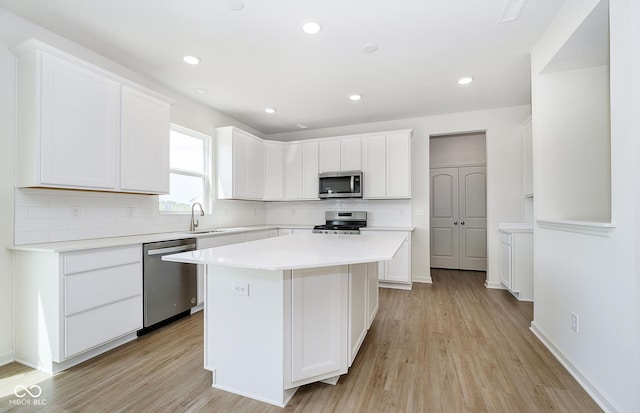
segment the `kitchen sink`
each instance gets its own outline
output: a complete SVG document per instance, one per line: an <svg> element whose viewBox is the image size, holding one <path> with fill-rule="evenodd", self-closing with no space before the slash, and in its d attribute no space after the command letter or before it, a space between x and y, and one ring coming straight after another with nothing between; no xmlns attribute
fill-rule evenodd
<svg viewBox="0 0 640 413"><path fill-rule="evenodd" d="M189 234L200 234L215 233L228 231L224 229L201 229L203 230L188 231Z"/></svg>

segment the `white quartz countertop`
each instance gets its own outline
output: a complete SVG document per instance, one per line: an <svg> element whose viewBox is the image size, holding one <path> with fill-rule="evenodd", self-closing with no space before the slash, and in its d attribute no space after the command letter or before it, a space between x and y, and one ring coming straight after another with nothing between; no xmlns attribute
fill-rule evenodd
<svg viewBox="0 0 640 413"><path fill-rule="evenodd" d="M383 234L338 235L332 234L297 234L187 252L164 256L162 260L200 264L215 264L232 267L271 270L284 270L321 267L391 260L401 246L405 238L405 234L390 232Z"/></svg>

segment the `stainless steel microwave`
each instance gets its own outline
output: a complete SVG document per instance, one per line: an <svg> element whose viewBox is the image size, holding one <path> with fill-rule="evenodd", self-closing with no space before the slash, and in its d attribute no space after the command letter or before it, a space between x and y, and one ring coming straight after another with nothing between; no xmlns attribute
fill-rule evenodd
<svg viewBox="0 0 640 413"><path fill-rule="evenodd" d="M319 198L362 198L363 188L363 175L361 171L344 171L340 172L328 172L319 174Z"/></svg>

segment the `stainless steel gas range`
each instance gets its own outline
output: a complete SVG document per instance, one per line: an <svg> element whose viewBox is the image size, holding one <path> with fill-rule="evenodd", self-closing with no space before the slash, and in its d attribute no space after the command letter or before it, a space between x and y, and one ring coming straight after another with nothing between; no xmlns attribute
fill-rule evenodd
<svg viewBox="0 0 640 413"><path fill-rule="evenodd" d="M360 234L360 228L367 226L367 211L325 211L325 224L315 226L312 233L335 234Z"/></svg>

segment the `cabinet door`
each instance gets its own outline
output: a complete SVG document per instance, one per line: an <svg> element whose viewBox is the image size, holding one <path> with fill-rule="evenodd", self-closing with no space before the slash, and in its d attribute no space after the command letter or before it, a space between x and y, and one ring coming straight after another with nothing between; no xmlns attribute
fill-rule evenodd
<svg viewBox="0 0 640 413"><path fill-rule="evenodd" d="M265 163L264 168L265 172L264 187L264 200L280 200L284 199L284 144L277 142L265 142Z"/></svg>
<svg viewBox="0 0 640 413"><path fill-rule="evenodd" d="M41 161L40 181L45 185L103 189L115 189L117 185L117 154L119 130L119 83L77 65L44 53L42 57L41 132Z"/></svg>
<svg viewBox="0 0 640 413"><path fill-rule="evenodd" d="M263 196L263 160L264 156L263 149L263 144L261 140L255 139L249 139L248 148L248 162L245 166L247 169L247 175L248 199L262 200Z"/></svg>
<svg viewBox="0 0 640 413"><path fill-rule="evenodd" d="M291 293L291 322L292 328L291 351L291 378L293 382L314 378L320 380L346 372L347 358L347 338L345 334L347 330L348 266L337 266L296 270L292 270Z"/></svg>
<svg viewBox="0 0 640 413"><path fill-rule="evenodd" d="M386 140L383 134L378 136L370 136L362 138L362 156L363 170L364 198L384 198L386 195Z"/></svg>
<svg viewBox="0 0 640 413"><path fill-rule="evenodd" d="M318 142L304 142L302 145L302 199L318 199L319 184L318 179L318 165L319 159L318 154L319 146Z"/></svg>
<svg viewBox="0 0 640 413"><path fill-rule="evenodd" d="M406 240L400 248L392 260L385 263L385 281L407 283L411 283L411 273L410 268L411 264L410 259L410 245Z"/></svg>
<svg viewBox="0 0 640 413"><path fill-rule="evenodd" d="M349 266L349 293L350 297L349 304L349 318L348 325L349 353L348 366L350 367L354 360L366 335L369 323L367 300L368 291L367 286L368 282L367 277L367 264L355 264Z"/></svg>
<svg viewBox="0 0 640 413"><path fill-rule="evenodd" d="M368 320L367 325L367 329L369 329L377 313L379 304L379 290L378 285L379 269L379 265L376 261L371 263L367 263L367 314Z"/></svg>
<svg viewBox="0 0 640 413"><path fill-rule="evenodd" d="M345 138L341 139L340 156L340 167L342 171L358 171L362 170L362 161L361 138L357 137L358 138Z"/></svg>
<svg viewBox="0 0 640 413"><path fill-rule="evenodd" d="M285 163L284 167L285 177L284 185L285 199L302 199L302 145L299 143L290 143L285 146Z"/></svg>
<svg viewBox="0 0 640 413"><path fill-rule="evenodd" d="M170 107L168 103L126 86L122 86L121 117L121 190L149 193L169 193L169 144L170 122Z"/></svg>
<svg viewBox="0 0 640 413"><path fill-rule="evenodd" d="M411 162L410 139L410 133L406 132L398 133L386 135L386 197L391 198L411 198Z"/></svg>
<svg viewBox="0 0 640 413"><path fill-rule="evenodd" d="M249 186L248 182L249 178L248 172L250 138L241 132L234 129L233 136L233 157L232 161L233 199L247 199L249 196Z"/></svg>
<svg viewBox="0 0 640 413"><path fill-rule="evenodd" d="M513 288L512 283L512 250L511 245L505 243L501 243L500 270L501 281L507 288L511 290Z"/></svg>
<svg viewBox="0 0 640 413"><path fill-rule="evenodd" d="M340 157L341 143L340 139L324 139L319 141L319 172L335 172L341 170L341 162Z"/></svg>

